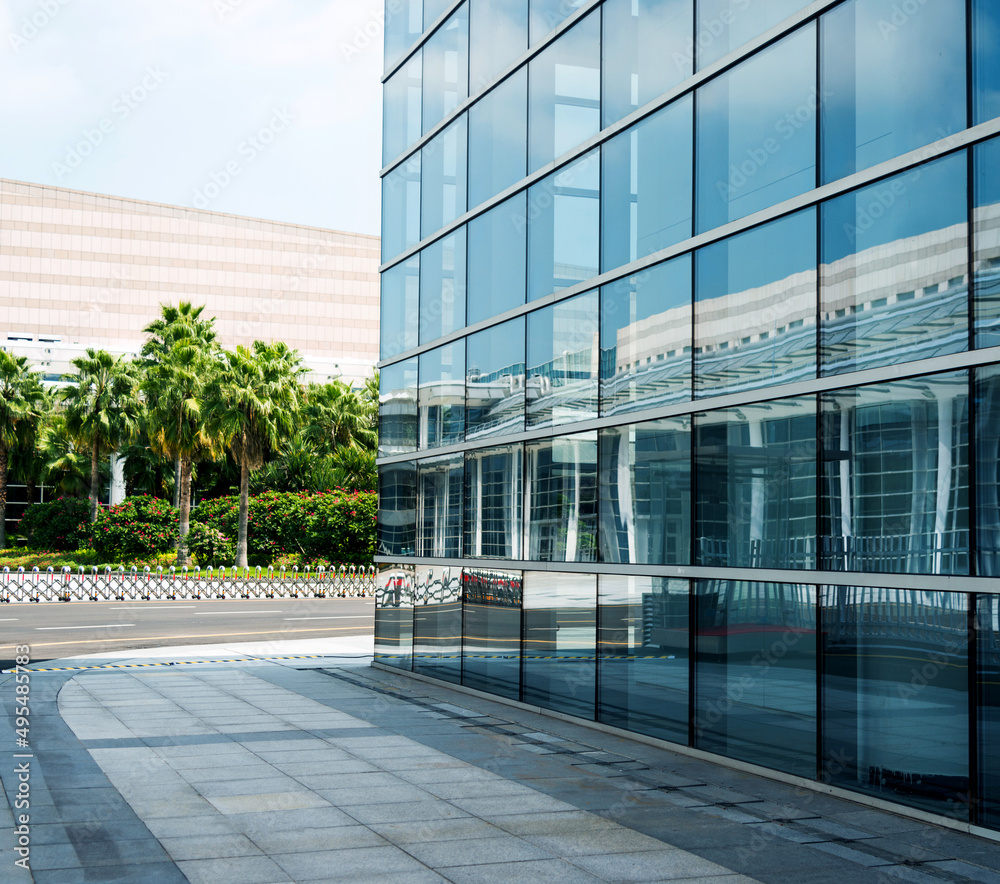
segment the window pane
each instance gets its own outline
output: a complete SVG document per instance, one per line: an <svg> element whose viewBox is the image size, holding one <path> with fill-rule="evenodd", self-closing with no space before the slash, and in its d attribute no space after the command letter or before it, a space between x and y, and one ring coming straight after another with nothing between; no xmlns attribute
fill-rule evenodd
<svg viewBox="0 0 1000 884"><path fill-rule="evenodd" d="M969 508L967 375L965 371L821 394L822 476L822 567L827 570L872 571L902 573L969 574Z"/></svg>
<svg viewBox="0 0 1000 884"><path fill-rule="evenodd" d="M599 577L598 639L600 670L597 719L605 724L687 745L688 732L689 583L685 580L650 577L609 576Z"/></svg>
<svg viewBox="0 0 1000 884"><path fill-rule="evenodd" d="M547 426L598 417L598 291L592 291L528 314L527 321L527 423L528 427Z"/></svg>
<svg viewBox="0 0 1000 884"><path fill-rule="evenodd" d="M469 273L468 296L468 323L473 324L525 304L527 234L526 193L521 192L472 220L468 225L468 255Z"/></svg>
<svg viewBox="0 0 1000 884"><path fill-rule="evenodd" d="M413 599L414 567L402 565L381 565L379 569L375 603L374 642L374 659L378 662L408 670L412 668L413 630Z"/></svg>
<svg viewBox="0 0 1000 884"><path fill-rule="evenodd" d="M608 0L603 5L604 53L603 82L603 125L607 127L676 85L693 73L692 32L693 0Z"/></svg>
<svg viewBox="0 0 1000 884"><path fill-rule="evenodd" d="M528 173L533 172L597 133L600 129L600 15L598 10L588 16L565 33L529 63L529 102L530 112Z"/></svg>
<svg viewBox="0 0 1000 884"><path fill-rule="evenodd" d="M465 341L461 340L423 353L419 357L419 395L418 400L419 448L431 448L458 443L464 440L465 376Z"/></svg>
<svg viewBox="0 0 1000 884"><path fill-rule="evenodd" d="M564 169L545 178L531 187L528 192L528 301L535 300L597 275L600 234L599 151L594 151Z"/></svg>
<svg viewBox="0 0 1000 884"><path fill-rule="evenodd" d="M811 24L708 83L697 91L697 163L698 169L697 230L706 231L758 211L814 188L816 128L813 122L817 101L815 85L815 29Z"/></svg>
<svg viewBox="0 0 1000 884"><path fill-rule="evenodd" d="M396 0L386 4L384 24L384 55L385 69L389 69L394 64L404 55L406 50L413 45L422 32L422 0Z"/></svg>
<svg viewBox="0 0 1000 884"><path fill-rule="evenodd" d="M699 748L812 779L816 772L816 587L810 585L721 580L697 580L696 585L696 654L695 745Z"/></svg>
<svg viewBox="0 0 1000 884"><path fill-rule="evenodd" d="M968 600L965 594L846 586L825 586L822 591L824 646L824 767L829 783L960 819L969 819Z"/></svg>
<svg viewBox="0 0 1000 884"><path fill-rule="evenodd" d="M383 150L382 161L384 166L401 154L421 136L421 75L422 69L421 52L419 51L383 85Z"/></svg>
<svg viewBox="0 0 1000 884"><path fill-rule="evenodd" d="M478 101L469 111L469 207L473 208L504 190L525 176L527 155L527 68L522 68Z"/></svg>
<svg viewBox="0 0 1000 884"><path fill-rule="evenodd" d="M421 151L422 180L421 185L422 202L421 207L421 237L427 237L454 220L466 211L466 179L467 123L464 114L427 144Z"/></svg>
<svg viewBox="0 0 1000 884"><path fill-rule="evenodd" d="M1000 8L994 0L973 0L972 12L973 28L973 60L974 110L973 124L979 124L1000 116L1000 57L996 50L1000 43Z"/></svg>
<svg viewBox="0 0 1000 884"><path fill-rule="evenodd" d="M494 558L521 559L523 482L522 473L523 450L521 445L514 445L471 451L466 454L466 489L464 553L467 558Z"/></svg>
<svg viewBox="0 0 1000 884"><path fill-rule="evenodd" d="M988 577L1000 577L1000 366L990 366L976 369L976 402L977 522L978 575Z"/></svg>
<svg viewBox="0 0 1000 884"><path fill-rule="evenodd" d="M433 36L423 45L423 85L422 134L429 131L468 97L468 67L469 63L468 28L468 4L463 4Z"/></svg>
<svg viewBox="0 0 1000 884"><path fill-rule="evenodd" d="M411 462L382 465L379 469L379 489L377 522L379 555L400 556L414 556L416 540L416 465Z"/></svg>
<svg viewBox="0 0 1000 884"><path fill-rule="evenodd" d="M918 10L899 21L900 6L896 0L850 0L825 14L821 20L822 96L822 179L824 183L840 179L966 128L966 21L964 0L944 0L920 5Z"/></svg>
<svg viewBox="0 0 1000 884"><path fill-rule="evenodd" d="M416 255L384 272L381 277L380 324L380 352L382 360L390 358L417 346L418 303L419 295L419 255Z"/></svg>
<svg viewBox="0 0 1000 884"><path fill-rule="evenodd" d="M529 0L530 12L530 41L532 45L558 26L582 5L586 0Z"/></svg>
<svg viewBox="0 0 1000 884"><path fill-rule="evenodd" d="M423 24L424 30L429 29L448 8L451 4L453 0L423 0Z"/></svg>
<svg viewBox="0 0 1000 884"><path fill-rule="evenodd" d="M596 674L596 577L592 575L559 573L527 572L524 578L524 639L523 702L590 719L594 719Z"/></svg>
<svg viewBox="0 0 1000 884"><path fill-rule="evenodd" d="M463 575L465 624L463 646L463 666L462 681L466 686L517 700L520 696L522 573L466 568Z"/></svg>
<svg viewBox="0 0 1000 884"><path fill-rule="evenodd" d="M696 415L696 563L705 566L785 568L814 568L816 559L816 417L814 397L802 397L744 406Z"/></svg>
<svg viewBox="0 0 1000 884"><path fill-rule="evenodd" d="M967 195L966 160L963 152L835 199L822 206L821 304L820 355L822 375L862 370L963 351L968 348L968 310Z"/></svg>
<svg viewBox="0 0 1000 884"><path fill-rule="evenodd" d="M994 829L1000 826L1000 753L995 752L1000 738L1000 596L983 594L977 596L977 612L976 621L978 652L979 709L978 714L980 783L979 788L979 798L980 824Z"/></svg>
<svg viewBox="0 0 1000 884"><path fill-rule="evenodd" d="M475 94L494 81L496 77L528 49L528 0L504 0L503 4L490 0L471 0L470 32L472 48L470 60L470 92Z"/></svg>
<svg viewBox="0 0 1000 884"><path fill-rule="evenodd" d="M721 395L741 390L761 388L816 377L816 212L811 208L700 249L696 255L695 346L695 396L700 397Z"/></svg>
<svg viewBox="0 0 1000 884"><path fill-rule="evenodd" d="M809 0L720 0L698 0L697 41L699 70L737 49L809 4Z"/></svg>
<svg viewBox="0 0 1000 884"><path fill-rule="evenodd" d="M597 433L583 433L529 444L526 449L528 479L527 500L527 558L536 561L594 562L597 556Z"/></svg>
<svg viewBox="0 0 1000 884"><path fill-rule="evenodd" d="M602 149L602 268L606 271L654 253L684 240L692 235L693 100L688 95L605 143Z"/></svg>
<svg viewBox="0 0 1000 884"><path fill-rule="evenodd" d="M1000 138L976 146L974 156L975 179L974 234L974 275L976 347L1000 346Z"/></svg>
<svg viewBox="0 0 1000 884"><path fill-rule="evenodd" d="M420 241L420 154L417 153L387 175L382 178L382 261L388 261Z"/></svg>
<svg viewBox="0 0 1000 884"><path fill-rule="evenodd" d="M466 282L466 237L465 228L460 228L456 232L433 243L420 252L420 316L419 339L421 344L427 343L465 326Z"/></svg>
<svg viewBox="0 0 1000 884"><path fill-rule="evenodd" d="M462 656L462 631L461 568L417 567L414 588L413 630L413 671L459 684L461 678Z"/></svg>
<svg viewBox="0 0 1000 884"><path fill-rule="evenodd" d="M460 558L463 527L464 457L459 454L423 460L418 463L419 485L417 522L418 530L417 548L419 556Z"/></svg>
<svg viewBox="0 0 1000 884"><path fill-rule="evenodd" d="M379 455L384 456L415 451L417 442L417 377L418 361L415 357L382 368L379 374Z"/></svg>
<svg viewBox="0 0 1000 884"><path fill-rule="evenodd" d="M524 351L524 318L520 317L470 336L467 340L466 412L468 440L521 432L524 428L525 380Z"/></svg>
<svg viewBox="0 0 1000 884"><path fill-rule="evenodd" d="M651 564L689 564L691 557L691 432L690 417L681 417L631 425L600 431L600 552L601 562Z"/></svg>
<svg viewBox="0 0 1000 884"><path fill-rule="evenodd" d="M691 278L691 256L684 255L601 288L601 410L604 415L628 412L691 399L691 343L692 339Z"/></svg>

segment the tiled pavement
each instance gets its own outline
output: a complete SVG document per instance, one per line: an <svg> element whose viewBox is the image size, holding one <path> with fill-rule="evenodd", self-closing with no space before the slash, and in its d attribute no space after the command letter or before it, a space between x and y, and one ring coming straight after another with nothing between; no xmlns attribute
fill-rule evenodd
<svg viewBox="0 0 1000 884"><path fill-rule="evenodd" d="M345 881L432 882L729 882L1000 882L1000 845L768 780L361 665L298 669L291 661L38 673L31 680L31 877L16 867L10 805L0 801L0 881L64 884L116 882L219 884ZM0 750L12 745L13 684L7 674L0 677ZM10 802L18 786L5 757L0 772Z"/></svg>

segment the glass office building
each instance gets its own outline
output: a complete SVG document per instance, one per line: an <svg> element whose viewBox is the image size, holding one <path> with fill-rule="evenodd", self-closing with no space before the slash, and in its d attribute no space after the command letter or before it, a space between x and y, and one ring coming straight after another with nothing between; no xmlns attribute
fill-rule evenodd
<svg viewBox="0 0 1000 884"><path fill-rule="evenodd" d="M395 0L387 5L384 127L381 422L377 661L699 751L929 812L956 824L1000 829L1000 304L1000 6L993 0Z"/></svg>

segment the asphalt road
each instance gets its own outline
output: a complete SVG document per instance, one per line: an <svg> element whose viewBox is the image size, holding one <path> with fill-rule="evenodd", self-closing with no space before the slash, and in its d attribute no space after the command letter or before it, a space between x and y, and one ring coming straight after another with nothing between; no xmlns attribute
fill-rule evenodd
<svg viewBox="0 0 1000 884"><path fill-rule="evenodd" d="M374 619L374 600L369 598L327 598L319 599L183 600L174 601L120 602L21 603L0 606L0 668L5 668L14 659L16 645L29 645L32 663L83 654L187 645L286 640L372 634Z"/></svg>

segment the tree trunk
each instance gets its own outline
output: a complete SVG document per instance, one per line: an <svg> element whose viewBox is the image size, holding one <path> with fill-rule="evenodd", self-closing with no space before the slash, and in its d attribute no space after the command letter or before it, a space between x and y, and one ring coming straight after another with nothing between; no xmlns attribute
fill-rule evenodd
<svg viewBox="0 0 1000 884"><path fill-rule="evenodd" d="M6 515L8 472L9 451L5 448L0 448L0 549L6 549L7 545L6 538Z"/></svg>
<svg viewBox="0 0 1000 884"><path fill-rule="evenodd" d="M181 475L182 463L180 456L175 459L175 472L173 494L173 505L176 509L180 507L180 498L182 479Z"/></svg>
<svg viewBox="0 0 1000 884"><path fill-rule="evenodd" d="M182 458L180 472L179 531L177 564L181 566L190 564L190 556L187 545L187 537L190 525L192 463L190 458Z"/></svg>
<svg viewBox="0 0 1000 884"><path fill-rule="evenodd" d="M92 446L91 472L89 497L90 507L90 523L95 524L97 515L99 488L99 472L100 458L99 445L96 440Z"/></svg>
<svg viewBox="0 0 1000 884"><path fill-rule="evenodd" d="M236 553L236 565L242 568L248 566L248 524L249 494L249 469L246 463L241 463L239 514L238 535Z"/></svg>

